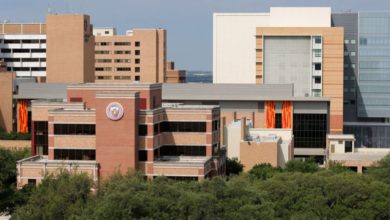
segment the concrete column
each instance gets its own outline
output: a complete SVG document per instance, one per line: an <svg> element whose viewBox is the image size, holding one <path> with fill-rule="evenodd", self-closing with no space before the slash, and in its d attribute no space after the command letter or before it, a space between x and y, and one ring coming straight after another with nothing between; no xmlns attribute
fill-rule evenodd
<svg viewBox="0 0 390 220"><path fill-rule="evenodd" d="M241 120L241 140L244 140L246 136L246 117L243 117Z"/></svg>
<svg viewBox="0 0 390 220"><path fill-rule="evenodd" d="M357 172L360 174L364 173L363 172L363 167L359 165L358 167L357 165Z"/></svg>

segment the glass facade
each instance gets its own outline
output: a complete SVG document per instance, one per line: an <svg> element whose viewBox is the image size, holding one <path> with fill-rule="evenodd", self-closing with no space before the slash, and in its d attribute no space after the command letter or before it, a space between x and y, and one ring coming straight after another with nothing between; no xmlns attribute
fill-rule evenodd
<svg viewBox="0 0 390 220"><path fill-rule="evenodd" d="M355 147L358 148L390 148L390 125L386 125L382 124L373 125L369 124L370 125L345 125L344 128L344 133L347 134L354 134L356 139L355 143Z"/></svg>
<svg viewBox="0 0 390 220"><path fill-rule="evenodd" d="M294 148L326 148L327 121L327 114L294 114L293 119Z"/></svg>
<svg viewBox="0 0 390 220"><path fill-rule="evenodd" d="M390 117L390 52L390 13L386 12L361 12L359 15L359 74L358 83L359 85L357 93L358 99L358 117L372 117L377 118L386 117Z"/></svg>

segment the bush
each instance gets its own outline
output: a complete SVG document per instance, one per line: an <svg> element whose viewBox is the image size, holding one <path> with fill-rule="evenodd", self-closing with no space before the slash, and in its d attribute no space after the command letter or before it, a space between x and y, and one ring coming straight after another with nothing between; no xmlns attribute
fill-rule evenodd
<svg viewBox="0 0 390 220"><path fill-rule="evenodd" d="M281 172L281 169L272 167L272 165L268 163L264 164L256 164L249 172L250 175L256 178L261 180L265 180L272 177L276 174Z"/></svg>
<svg viewBox="0 0 390 220"><path fill-rule="evenodd" d="M0 140L31 140L31 134L27 133L22 133L12 132L8 133L6 132L2 129L0 129Z"/></svg>
<svg viewBox="0 0 390 220"><path fill-rule="evenodd" d="M236 158L231 158L233 159L227 158L226 161L226 175L228 176L233 175L237 175L243 171L244 165Z"/></svg>
<svg viewBox="0 0 390 220"><path fill-rule="evenodd" d="M290 172L298 172L307 173L311 173L315 172L319 170L318 164L312 159L308 159L310 160L300 161L302 160L291 160L286 163L285 167L285 171Z"/></svg>

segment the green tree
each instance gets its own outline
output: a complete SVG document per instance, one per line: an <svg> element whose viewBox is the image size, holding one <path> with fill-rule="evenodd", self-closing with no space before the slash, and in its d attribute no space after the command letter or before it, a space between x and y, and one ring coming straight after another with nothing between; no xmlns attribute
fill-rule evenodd
<svg viewBox="0 0 390 220"><path fill-rule="evenodd" d="M90 179L86 174L72 175L65 171L63 171L54 178L53 176L46 177L38 187L32 191L32 193L26 205L16 209L16 210L12 215L12 219L72 219L81 216L83 210L86 206L91 191L92 183Z"/></svg>
<svg viewBox="0 0 390 220"><path fill-rule="evenodd" d="M264 164L256 164L249 172L250 175L256 178L261 180L265 180L272 177L276 174L281 172L281 169L272 167L272 165L268 163Z"/></svg>
<svg viewBox="0 0 390 220"><path fill-rule="evenodd" d="M0 213L4 213L6 214L10 213L14 210L15 206L23 204L26 200L30 191L28 186L23 190L19 192L16 189L16 162L19 160L29 156L31 152L27 149L19 150L11 150L0 148Z"/></svg>
<svg viewBox="0 0 390 220"><path fill-rule="evenodd" d="M243 171L244 165L236 158L231 158L233 159L227 158L226 161L226 175L228 176L233 175L237 175Z"/></svg>
<svg viewBox="0 0 390 220"><path fill-rule="evenodd" d="M288 172L296 172L309 173L313 173L319 170L318 164L312 159L307 160L303 161L299 160L291 160L286 163L285 168L284 170Z"/></svg>
<svg viewBox="0 0 390 220"><path fill-rule="evenodd" d="M375 163L372 167L368 168L366 173L370 176L380 181L382 181L388 184L390 184L390 154L388 154L382 159Z"/></svg>

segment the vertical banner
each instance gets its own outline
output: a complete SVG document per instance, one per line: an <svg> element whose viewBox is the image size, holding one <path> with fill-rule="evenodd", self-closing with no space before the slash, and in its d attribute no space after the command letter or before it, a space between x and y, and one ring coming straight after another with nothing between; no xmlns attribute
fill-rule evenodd
<svg viewBox="0 0 390 220"><path fill-rule="evenodd" d="M283 101L282 104L282 128L291 128L292 126L292 105L291 101Z"/></svg>
<svg viewBox="0 0 390 220"><path fill-rule="evenodd" d="M22 133L28 133L28 104L27 100L20 100L18 101L19 123L19 132Z"/></svg>
<svg viewBox="0 0 390 220"><path fill-rule="evenodd" d="M273 101L266 101L266 127L269 128L275 128L275 102Z"/></svg>

